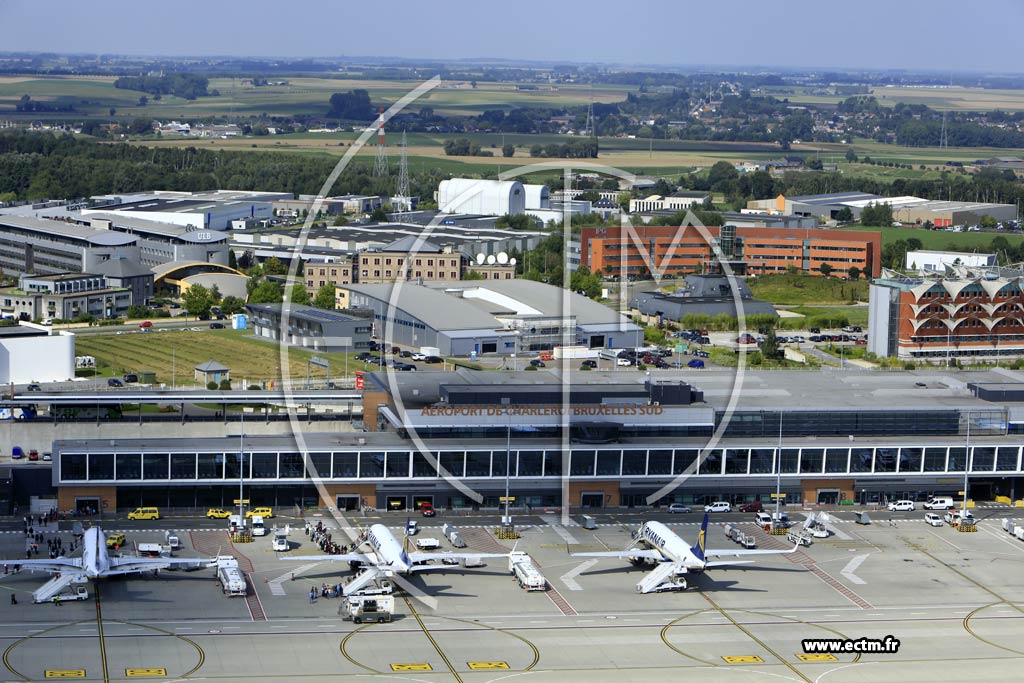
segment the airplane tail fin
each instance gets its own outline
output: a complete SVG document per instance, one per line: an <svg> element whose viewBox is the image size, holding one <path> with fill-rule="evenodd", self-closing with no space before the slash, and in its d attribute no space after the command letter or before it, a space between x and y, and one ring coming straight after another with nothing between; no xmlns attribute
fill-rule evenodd
<svg viewBox="0 0 1024 683"><path fill-rule="evenodd" d="M705 513L696 543L692 546L691 551L697 559L703 562L705 559L705 555L706 535L709 521L709 517L708 513Z"/></svg>

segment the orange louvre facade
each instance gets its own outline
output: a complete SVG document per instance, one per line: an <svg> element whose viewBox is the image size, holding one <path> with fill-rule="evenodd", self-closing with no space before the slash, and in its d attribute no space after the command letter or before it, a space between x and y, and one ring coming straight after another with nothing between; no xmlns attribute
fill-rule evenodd
<svg viewBox="0 0 1024 683"><path fill-rule="evenodd" d="M746 262L748 274L784 273L791 266L812 274L819 274L822 264L828 264L836 275L845 275L852 266L873 277L880 274L881 234L876 232L741 227L736 229L737 247L735 258ZM682 274L695 272L712 260L713 251L707 240L717 243L721 232L720 227L638 226L634 228L611 227L583 228L581 235L581 259L592 271L601 270L609 274L646 275L652 268L659 269L665 274Z"/></svg>

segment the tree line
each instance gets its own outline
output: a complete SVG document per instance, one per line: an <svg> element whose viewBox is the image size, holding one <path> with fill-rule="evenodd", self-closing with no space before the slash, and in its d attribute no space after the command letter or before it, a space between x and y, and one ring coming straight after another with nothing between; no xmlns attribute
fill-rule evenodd
<svg viewBox="0 0 1024 683"><path fill-rule="evenodd" d="M114 88L141 91L158 97L164 95L172 95L189 100L193 100L199 97L217 95L218 91L208 92L208 78L199 74L172 72L163 75L155 76L122 76L114 81Z"/></svg>

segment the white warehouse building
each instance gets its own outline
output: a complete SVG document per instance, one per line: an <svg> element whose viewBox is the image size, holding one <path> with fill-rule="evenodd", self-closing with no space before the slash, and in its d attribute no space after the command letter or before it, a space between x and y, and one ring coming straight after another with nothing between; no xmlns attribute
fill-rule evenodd
<svg viewBox="0 0 1024 683"><path fill-rule="evenodd" d="M523 214L527 206L526 200L527 196L526 190L521 182L462 178L453 178L440 182L437 194L437 203L441 213L458 213L499 216L508 214L513 215Z"/></svg>
<svg viewBox="0 0 1024 683"><path fill-rule="evenodd" d="M15 326L0 327L0 384L4 385L37 382L67 381L75 378L75 335L68 332L54 332L43 326L22 323Z"/></svg>
<svg viewBox="0 0 1024 683"><path fill-rule="evenodd" d="M947 267L957 265L977 268L998 266L996 254L941 251L927 250L907 251L905 266L907 270L914 271L920 275L926 275L930 273L944 273Z"/></svg>

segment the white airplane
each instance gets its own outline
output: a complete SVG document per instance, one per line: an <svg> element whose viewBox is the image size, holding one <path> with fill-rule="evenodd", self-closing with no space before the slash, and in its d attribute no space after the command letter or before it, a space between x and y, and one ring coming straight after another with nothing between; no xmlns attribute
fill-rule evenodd
<svg viewBox="0 0 1024 683"><path fill-rule="evenodd" d="M407 552L387 527L381 524L373 524L357 541L357 545L368 543L371 547L365 552L357 552L333 555L293 556L279 557L283 561L335 561L354 562L365 565L365 570L343 586L343 592L346 596L359 590L378 577L391 577L395 575L408 575L419 572L446 569L444 565L433 565L419 564L429 560L442 558L458 560L508 557L509 553L430 553L418 551Z"/></svg>
<svg viewBox="0 0 1024 683"><path fill-rule="evenodd" d="M637 593L647 593L675 589L684 589L688 586L682 576L688 573L699 573L707 569L749 563L753 560L712 562L708 558L756 555L787 554L795 552L799 548L799 544L788 550L737 549L725 550L710 550L705 547L709 515L705 514L696 544L691 546L665 525L656 521L649 521L642 525L632 543L622 551L572 553L574 557L612 557L628 559L638 567L649 561L656 563L657 567L637 584Z"/></svg>
<svg viewBox="0 0 1024 683"><path fill-rule="evenodd" d="M8 564L20 566L31 571L44 571L52 573L60 573L62 577L69 577L73 581L165 569L177 565L194 567L198 564L210 561L199 558L177 558L113 557L108 554L105 535L100 528L94 526L84 531L83 540L83 552L81 557L71 558L8 560Z"/></svg>

